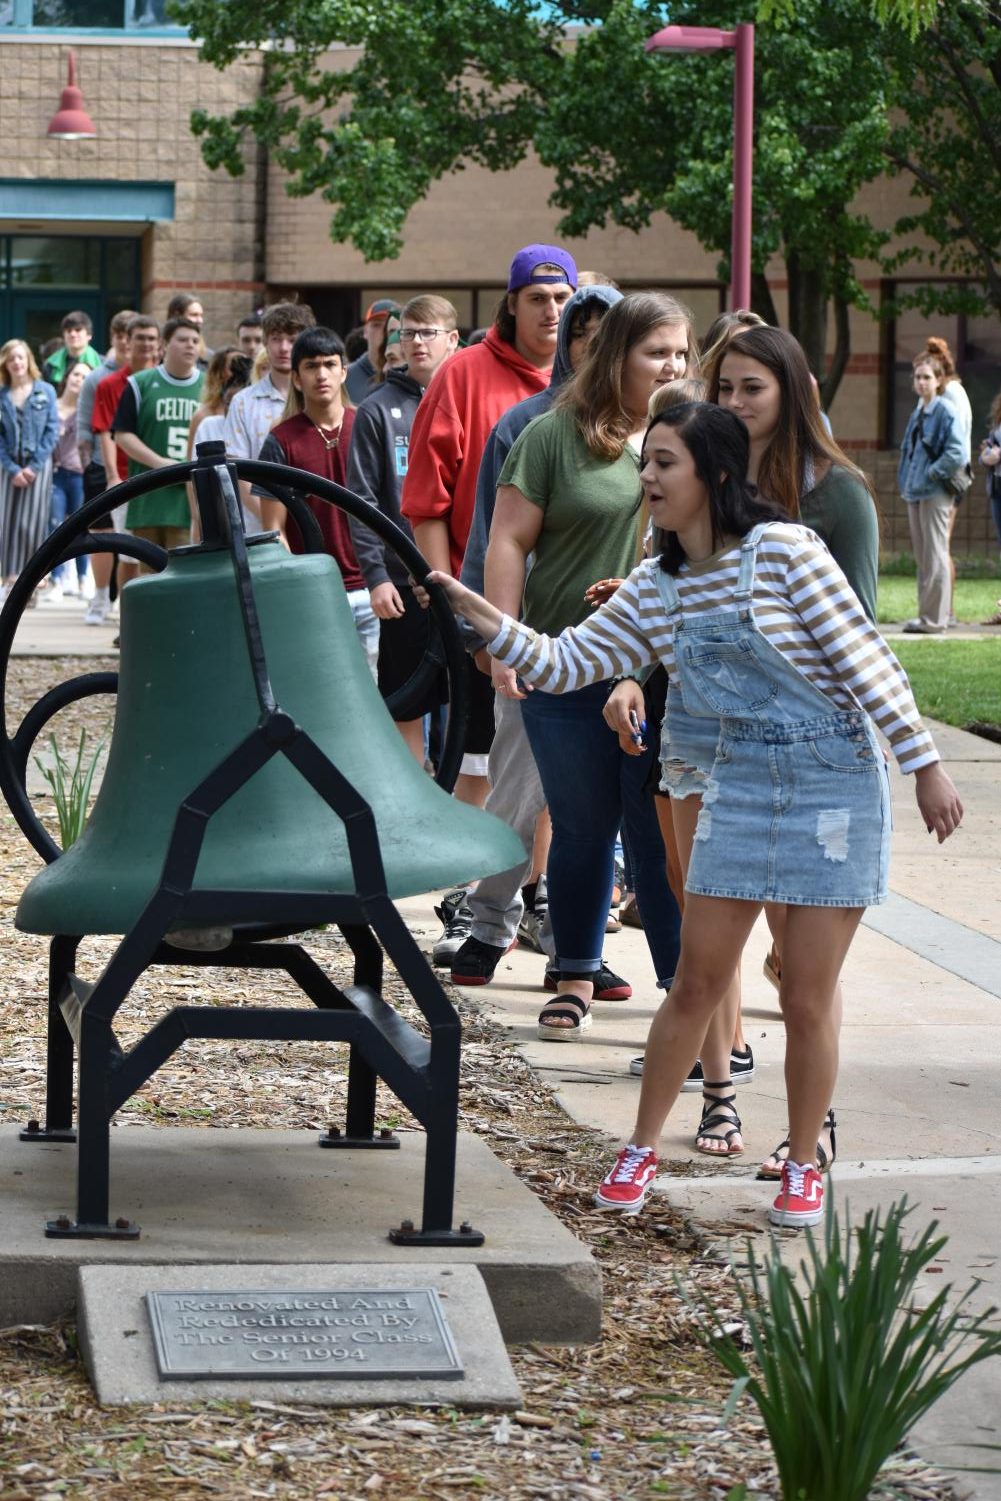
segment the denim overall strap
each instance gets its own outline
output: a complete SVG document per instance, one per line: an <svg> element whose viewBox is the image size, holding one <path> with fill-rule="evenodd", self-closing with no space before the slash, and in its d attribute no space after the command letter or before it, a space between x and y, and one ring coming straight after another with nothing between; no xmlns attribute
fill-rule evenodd
<svg viewBox="0 0 1001 1501"><path fill-rule="evenodd" d="M751 617L750 605L752 598L758 543L770 523L764 522L756 525L744 538L741 544L738 578L734 598L738 605L741 621L750 621Z"/></svg>
<svg viewBox="0 0 1001 1501"><path fill-rule="evenodd" d="M657 566L655 574L656 584L669 619L681 612L681 602L675 579L661 567Z"/></svg>

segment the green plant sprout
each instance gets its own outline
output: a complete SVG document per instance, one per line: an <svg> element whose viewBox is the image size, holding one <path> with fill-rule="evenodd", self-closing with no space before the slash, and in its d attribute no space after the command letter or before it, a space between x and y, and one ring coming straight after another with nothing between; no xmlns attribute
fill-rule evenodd
<svg viewBox="0 0 1001 1501"><path fill-rule="evenodd" d="M972 1366L1001 1353L1001 1330L987 1327L998 1311L991 1307L975 1317L964 1310L980 1283L976 1280L950 1309L951 1285L944 1286L923 1308L914 1303L914 1289L922 1270L939 1256L947 1241L934 1219L910 1246L901 1233L910 1209L906 1197L890 1205L882 1221L878 1211L869 1211L859 1229L853 1265L851 1224L842 1229L832 1204L828 1207L821 1246L806 1231L807 1258L800 1263L803 1292L783 1259L775 1237L759 1269L748 1244L749 1287L737 1277L737 1289L753 1362L722 1329L723 1319L703 1295L682 1295L700 1313L706 1345L735 1380L723 1414L728 1421L743 1394L757 1405L771 1443L785 1501L866 1501L881 1468L920 1417Z"/></svg>
<svg viewBox="0 0 1001 1501"><path fill-rule="evenodd" d="M87 731L82 728L73 765L62 756L53 733L49 737L52 765L46 764L37 755L32 759L51 788L59 825L61 844L64 852L80 837L86 824L90 794L99 758L104 748L104 740L100 741L88 760L86 756Z"/></svg>

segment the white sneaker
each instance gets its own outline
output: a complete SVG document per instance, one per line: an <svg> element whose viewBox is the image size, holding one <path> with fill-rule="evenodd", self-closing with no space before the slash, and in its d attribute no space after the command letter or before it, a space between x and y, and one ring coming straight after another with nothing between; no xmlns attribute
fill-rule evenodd
<svg viewBox="0 0 1001 1501"><path fill-rule="evenodd" d="M111 605L108 599L95 597L90 602L84 617L84 624L98 626L105 624L111 611Z"/></svg>

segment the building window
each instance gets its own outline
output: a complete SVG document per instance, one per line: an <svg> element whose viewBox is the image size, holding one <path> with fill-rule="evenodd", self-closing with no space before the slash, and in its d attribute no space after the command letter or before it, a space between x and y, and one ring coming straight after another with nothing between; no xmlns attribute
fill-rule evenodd
<svg viewBox="0 0 1001 1501"><path fill-rule="evenodd" d="M58 29L112 31L159 30L182 31L167 15L167 0L0 0L0 26L49 30Z"/></svg>

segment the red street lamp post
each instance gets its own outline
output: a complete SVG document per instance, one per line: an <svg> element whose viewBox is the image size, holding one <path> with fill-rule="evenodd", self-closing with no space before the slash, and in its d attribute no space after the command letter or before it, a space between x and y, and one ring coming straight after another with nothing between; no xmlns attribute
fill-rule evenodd
<svg viewBox="0 0 1001 1501"><path fill-rule="evenodd" d="M741 22L732 32L710 27L669 25L648 38L645 44L645 51L699 52L731 49L735 51L733 122L733 203L732 207L731 308L749 308L751 300L751 246L752 198L754 25Z"/></svg>

